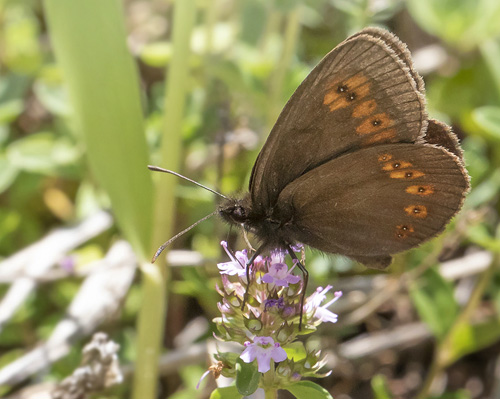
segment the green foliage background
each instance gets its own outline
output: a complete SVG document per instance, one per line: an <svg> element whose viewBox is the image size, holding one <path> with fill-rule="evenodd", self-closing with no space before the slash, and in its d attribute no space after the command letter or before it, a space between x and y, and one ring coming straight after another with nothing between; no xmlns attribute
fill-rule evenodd
<svg viewBox="0 0 500 399"><path fill-rule="evenodd" d="M138 361L133 397L155 397L156 379L140 375L161 351L160 342L169 349L173 338L196 314L211 320L216 314L216 260L220 255L219 241L228 237L225 227L214 218L204 223L176 242L175 247L196 250L208 260L203 267L183 267L172 273L165 264L151 270L146 261L163 240L214 210L214 195L168 176L153 176L145 167L149 163L173 169L224 193L244 192L255 157L285 102L314 65L343 38L370 24L387 27L408 43L411 51L430 45L439 45L438 51L426 59L424 75L430 115L451 124L461 139L473 188L461 213L451 224L445 234L422 247L399 256L390 272L391 278L408 278L408 296L418 317L428 325L437 342L432 359L425 366L430 376L419 389L420 399L426 397L433 378L462 357L494 345L500 337L498 251L498 195L500 187L500 3L496 0L302 0L259 0L177 1L135 1L0 0L0 255L6 258L39 239L54 227L74 223L103 208L112 211L117 226L73 252L77 269L103 256L116 237L125 237L134 247L143 273L130 291L121 316L104 327L122 346L122 363ZM0 365L4 365L48 335L82 281L69 277L42 286L0 335ZM455 287L432 268L418 273L423 264L435 267L443 257L457 257L479 248L493 253L493 264L478 276L474 294L465 305L456 301ZM345 259L306 253L314 286L332 283L346 277L372 273ZM193 397L193 375L202 375L205 364L180 370L178 382L166 384L165 392L172 397ZM79 363L77 349L72 355L54 365L46 379L61 379ZM371 382L373 397L390 398L391 384L378 374ZM338 341L365 331L354 326L336 331ZM130 380L109 395L129 395L133 390ZM230 236L238 249L245 245L234 232ZM481 311L487 308L488 317L476 317ZM173 321L178 314L185 310L184 317ZM9 287L0 285L0 295Z"/></svg>

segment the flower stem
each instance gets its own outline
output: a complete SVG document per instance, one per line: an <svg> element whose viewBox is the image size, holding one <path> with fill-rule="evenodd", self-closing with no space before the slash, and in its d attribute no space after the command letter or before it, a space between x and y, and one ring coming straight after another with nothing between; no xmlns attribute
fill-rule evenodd
<svg viewBox="0 0 500 399"><path fill-rule="evenodd" d="M263 380L262 380L265 393L265 398L268 399L276 399L277 397L277 390L275 386L274 387L275 371L275 362L271 359L270 366L270 370L263 375Z"/></svg>
<svg viewBox="0 0 500 399"><path fill-rule="evenodd" d="M146 264L142 265L142 301L139 313L137 327L138 331L136 371L134 378L132 398L137 399L152 399L157 396L156 389L157 385L158 363L164 331L164 324L169 288L168 283L172 280L168 277L170 272L165 261L165 257L160 257L156 265ZM180 161L181 136L188 81L191 32L195 22L196 8L195 0L176 0L173 18L173 31L172 38L174 55L169 66L166 84L164 133L158 160L160 165L177 171ZM164 241L166 237L170 237L175 208L175 179L165 179L156 186L154 216L155 224L153 239L155 245ZM152 252L157 248L153 247Z"/></svg>
<svg viewBox="0 0 500 399"><path fill-rule="evenodd" d="M266 388L265 391L265 399L277 399L277 389L273 388Z"/></svg>

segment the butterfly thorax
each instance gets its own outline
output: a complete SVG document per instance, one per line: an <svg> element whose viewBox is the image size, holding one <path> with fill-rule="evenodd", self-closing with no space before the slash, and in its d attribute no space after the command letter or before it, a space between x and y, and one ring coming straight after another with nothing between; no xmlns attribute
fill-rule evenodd
<svg viewBox="0 0 500 399"><path fill-rule="evenodd" d="M290 242L291 215L278 214L269 208L266 212L259 212L252 206L251 197L248 195L240 199L230 198L224 201L218 208L219 215L228 223L240 225L257 236L262 242L270 247L280 247L284 244L294 244L294 242Z"/></svg>

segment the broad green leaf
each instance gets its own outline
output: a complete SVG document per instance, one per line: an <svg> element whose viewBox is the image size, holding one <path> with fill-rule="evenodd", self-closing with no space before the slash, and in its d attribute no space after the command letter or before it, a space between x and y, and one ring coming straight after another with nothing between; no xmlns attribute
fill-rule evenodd
<svg viewBox="0 0 500 399"><path fill-rule="evenodd" d="M258 370L257 362L255 361L251 363L246 363L239 357L236 362L236 387L238 391L241 395L247 396L252 394L258 389L260 380L261 378L261 374Z"/></svg>
<svg viewBox="0 0 500 399"><path fill-rule="evenodd" d="M391 399L392 395L389 390L387 385L387 381L385 377L379 374L379 375L374 376L371 381L372 390L373 390L375 397L375 399Z"/></svg>
<svg viewBox="0 0 500 399"><path fill-rule="evenodd" d="M229 387L218 388L213 391L210 396L210 399L236 399L244 397L240 394L235 386L231 386Z"/></svg>
<svg viewBox="0 0 500 399"><path fill-rule="evenodd" d="M442 339L453 323L458 313L459 309L453 295L453 289L450 283L446 282L436 270L431 268L427 270L423 276L416 282L412 286L410 290L410 296L422 320L426 323L437 338Z"/></svg>
<svg viewBox="0 0 500 399"><path fill-rule="evenodd" d="M151 175L147 169L148 153L144 133L141 99L136 66L128 49L121 1L88 0L83 2L70 2L63 0L46 0L44 4L46 16L57 61L67 85L76 123L85 138L89 163L94 176L109 195L118 224L141 258L146 260L150 257L153 203L152 199L153 191Z"/></svg>
<svg viewBox="0 0 500 399"><path fill-rule="evenodd" d="M297 399L333 399L329 392L317 384L310 381L300 381L286 388L289 392L293 394Z"/></svg>

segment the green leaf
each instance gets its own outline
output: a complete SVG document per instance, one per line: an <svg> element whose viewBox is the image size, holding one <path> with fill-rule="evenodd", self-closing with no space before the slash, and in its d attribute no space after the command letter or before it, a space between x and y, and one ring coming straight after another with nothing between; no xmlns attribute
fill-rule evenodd
<svg viewBox="0 0 500 399"><path fill-rule="evenodd" d="M153 67L164 67L168 64L172 57L172 47L171 43L163 42L156 42L145 45L140 54L140 59L146 64Z"/></svg>
<svg viewBox="0 0 500 399"><path fill-rule="evenodd" d="M39 40L40 30L39 22L34 12L28 7L23 6L22 2L16 2L22 4L17 4L13 2L9 7L3 7L2 14L2 52L3 62L11 70L19 74L34 75L42 63L42 53Z"/></svg>
<svg viewBox="0 0 500 399"><path fill-rule="evenodd" d="M452 392L446 392L438 396L430 396L429 399L471 399L471 394L469 390L460 390Z"/></svg>
<svg viewBox="0 0 500 399"><path fill-rule="evenodd" d="M459 311L459 307L454 298L452 285L443 279L441 275L433 268L427 270L420 280L410 287L410 296L422 320L426 323L437 338L442 339L453 323Z"/></svg>
<svg viewBox="0 0 500 399"><path fill-rule="evenodd" d="M299 341L288 344L287 344L287 345L283 347L287 355L287 358L296 362L297 362L307 357L307 352L305 348L303 343Z"/></svg>
<svg viewBox="0 0 500 399"><path fill-rule="evenodd" d="M500 97L500 68L497 66L500 65L500 43L496 40L489 40L481 43L480 47L481 53L486 64L487 65L492 78L495 83L497 93Z"/></svg>
<svg viewBox="0 0 500 399"><path fill-rule="evenodd" d="M467 237L470 241L479 245L485 249L496 253L500 252L500 243L498 239L493 236L489 229L489 226L483 223L475 225L471 225L467 230Z"/></svg>
<svg viewBox="0 0 500 399"><path fill-rule="evenodd" d="M5 190L9 188L16 178L19 172L18 168L13 165L8 161L4 155L0 155L0 193L4 192Z"/></svg>
<svg viewBox="0 0 500 399"><path fill-rule="evenodd" d="M119 1L88 0L83 2L70 2L63 0L48 0L43 3L57 62L67 86L75 120L85 140L88 159L93 175L109 195L117 222L141 259L150 259L151 237L153 226L153 189L152 178L147 168L148 160L148 150L144 135L143 114L137 68L127 46L122 5Z"/></svg>
<svg viewBox="0 0 500 399"><path fill-rule="evenodd" d="M374 393L375 397L375 399L390 399L393 397L392 396L387 386L387 381L385 377L381 375L377 375L372 378L371 383L372 389Z"/></svg>
<svg viewBox="0 0 500 399"><path fill-rule="evenodd" d="M15 99L7 101L0 103L0 125L9 123L16 119L21 113L24 109L24 105L22 99Z"/></svg>
<svg viewBox="0 0 500 399"><path fill-rule="evenodd" d="M55 115L64 116L70 116L72 111L69 101L67 89L60 84L40 79L34 84L33 89L38 99L44 106L48 110Z"/></svg>
<svg viewBox="0 0 500 399"><path fill-rule="evenodd" d="M470 50L488 38L496 36L500 30L500 26L497 22L500 17L500 3L496 0L462 0L457 2L456 0L407 0L408 9L412 16L422 28L446 41L451 44L464 50Z"/></svg>
<svg viewBox="0 0 500 399"><path fill-rule="evenodd" d="M310 381L300 381L286 388L289 392L293 394L297 399L333 399L329 392L317 384Z"/></svg>
<svg viewBox="0 0 500 399"><path fill-rule="evenodd" d="M241 395L247 396L253 394L257 389L259 385L261 374L258 370L257 362L255 361L251 363L246 363L239 357L236 362L236 387L238 391Z"/></svg>
<svg viewBox="0 0 500 399"><path fill-rule="evenodd" d="M498 194L500 190L500 169L494 169L491 175L480 184L475 187L469 194L467 200L467 204L468 208L472 208L477 209L477 208L494 200L494 199Z"/></svg>
<svg viewBox="0 0 500 399"><path fill-rule="evenodd" d="M500 337L500 320L493 318L485 322L476 325L462 324L453 330L449 340L450 343L448 348L444 348L445 353L448 355L446 359L447 361L446 366L451 364L465 355L476 352L498 341Z"/></svg>
<svg viewBox="0 0 500 399"><path fill-rule="evenodd" d="M240 393L239 395L237 388L234 386L230 386L228 387L218 388L213 391L210 396L210 399L236 399L244 397Z"/></svg>
<svg viewBox="0 0 500 399"><path fill-rule="evenodd" d="M19 169L39 173L54 174L57 168L63 165L73 164L80 156L80 151L68 140L64 138L57 138L54 134L47 132L30 135L11 143L7 148L6 152L7 158L11 164Z"/></svg>
<svg viewBox="0 0 500 399"><path fill-rule="evenodd" d="M489 138L496 141L500 141L500 107L492 106L482 106L484 107L477 108L473 111L472 116L475 122L482 128L485 133L487 133Z"/></svg>

